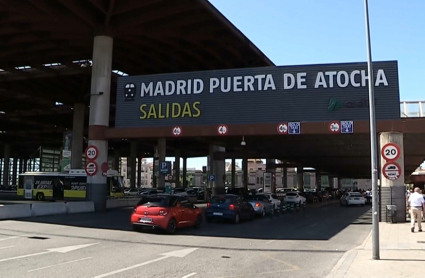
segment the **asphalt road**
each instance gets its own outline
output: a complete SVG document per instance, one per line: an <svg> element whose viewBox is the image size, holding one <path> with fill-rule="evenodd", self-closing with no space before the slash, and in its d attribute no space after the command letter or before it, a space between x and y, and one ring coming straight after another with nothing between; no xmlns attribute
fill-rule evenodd
<svg viewBox="0 0 425 278"><path fill-rule="evenodd" d="M132 231L128 221L132 209L114 210L102 213L80 214L60 216L47 216L32 219L0 222L0 277L10 278L37 277L97 277L179 278L256 277L325 277L345 252L361 244L370 232L371 224L370 207L340 207L337 203L319 208L308 208L302 212L260 219L235 225L230 223L205 223L201 229L197 230L190 228L178 231L174 236L158 232L137 233Z"/></svg>

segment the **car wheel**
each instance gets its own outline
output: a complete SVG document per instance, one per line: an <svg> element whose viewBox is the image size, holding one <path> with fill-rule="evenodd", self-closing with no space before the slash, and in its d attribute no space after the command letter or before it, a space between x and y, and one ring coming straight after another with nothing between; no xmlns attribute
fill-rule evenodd
<svg viewBox="0 0 425 278"><path fill-rule="evenodd" d="M237 224L240 222L240 218L239 213L236 213L236 214L234 218L234 223Z"/></svg>
<svg viewBox="0 0 425 278"><path fill-rule="evenodd" d="M202 215L198 215L196 220L195 223L194 228L196 229L200 228L203 218L202 220Z"/></svg>
<svg viewBox="0 0 425 278"><path fill-rule="evenodd" d="M43 193L37 193L36 195L36 199L39 201L43 201L45 198Z"/></svg>
<svg viewBox="0 0 425 278"><path fill-rule="evenodd" d="M173 217L169 222L167 227L167 231L170 235L171 234L175 233L176 229L176 221Z"/></svg>

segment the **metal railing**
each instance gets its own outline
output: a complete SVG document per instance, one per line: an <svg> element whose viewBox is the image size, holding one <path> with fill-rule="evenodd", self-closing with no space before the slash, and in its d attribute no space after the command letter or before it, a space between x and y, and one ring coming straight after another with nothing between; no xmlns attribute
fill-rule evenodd
<svg viewBox="0 0 425 278"><path fill-rule="evenodd" d="M425 112L425 101L404 101L400 102L400 107L401 117L404 118L423 117L425 117L424 110Z"/></svg>

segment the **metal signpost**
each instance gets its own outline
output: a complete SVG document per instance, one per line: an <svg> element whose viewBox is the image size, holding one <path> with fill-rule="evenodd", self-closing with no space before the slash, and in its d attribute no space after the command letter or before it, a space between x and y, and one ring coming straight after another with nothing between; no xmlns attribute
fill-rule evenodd
<svg viewBox="0 0 425 278"><path fill-rule="evenodd" d="M378 213L379 207L379 199L377 187L378 171L376 131L375 108L374 85L374 78L372 62L370 34L369 21L368 4L368 0L365 0L364 4L365 6L365 16L367 44L368 65L369 87L369 99L370 121L370 131L371 153L371 169L372 173L371 177L372 187L372 222L373 226L372 231L372 242L373 254L372 259L376 260L380 260L379 247L379 217Z"/></svg>

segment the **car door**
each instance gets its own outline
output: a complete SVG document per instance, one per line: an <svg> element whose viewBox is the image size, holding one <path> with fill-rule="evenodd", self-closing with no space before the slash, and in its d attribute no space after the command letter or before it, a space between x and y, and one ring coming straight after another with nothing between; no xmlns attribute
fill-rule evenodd
<svg viewBox="0 0 425 278"><path fill-rule="evenodd" d="M180 224L182 227L185 226L189 226L193 222L194 214L193 205L186 199L188 198L180 198L181 212Z"/></svg>

